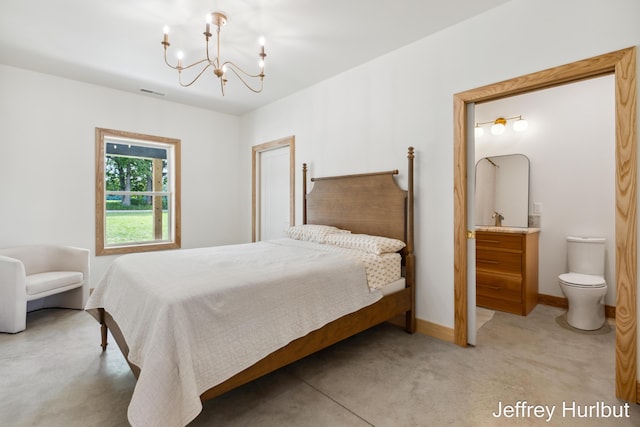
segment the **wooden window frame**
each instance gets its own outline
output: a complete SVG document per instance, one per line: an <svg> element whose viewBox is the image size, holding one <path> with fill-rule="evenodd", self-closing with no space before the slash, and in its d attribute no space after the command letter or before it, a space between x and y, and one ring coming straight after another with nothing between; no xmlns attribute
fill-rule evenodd
<svg viewBox="0 0 640 427"><path fill-rule="evenodd" d="M181 245L181 167L180 140L176 139L102 128L95 128L95 179L96 187L95 214L96 252L97 256L174 249L179 249ZM171 147L172 155L171 168L172 180L172 189L170 190L172 198L171 227L171 238L167 241L155 241L139 243L129 243L118 246L105 245L106 239L105 232L105 217L106 213L105 194L105 141L110 138L160 144Z"/></svg>

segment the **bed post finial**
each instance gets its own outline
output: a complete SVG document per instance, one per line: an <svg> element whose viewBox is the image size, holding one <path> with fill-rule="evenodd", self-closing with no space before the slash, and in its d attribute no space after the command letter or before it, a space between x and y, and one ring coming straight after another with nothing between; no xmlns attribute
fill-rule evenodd
<svg viewBox="0 0 640 427"><path fill-rule="evenodd" d="M302 184L303 190L302 200L303 202L303 224L307 224L307 202L306 198L307 192L307 164L303 162L303 186Z"/></svg>

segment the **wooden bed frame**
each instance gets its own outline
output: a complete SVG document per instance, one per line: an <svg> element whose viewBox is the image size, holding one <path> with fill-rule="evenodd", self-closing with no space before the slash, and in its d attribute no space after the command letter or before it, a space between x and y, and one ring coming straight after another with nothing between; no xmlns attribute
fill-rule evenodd
<svg viewBox="0 0 640 427"><path fill-rule="evenodd" d="M383 236L402 240L407 244L401 253L403 261L403 274L406 284L404 289L383 297L375 303L333 321L277 350L243 371L204 392L200 397L203 401L213 398L376 325L393 320L403 322L406 332L415 333L415 261L413 251L413 226L414 222L413 205L413 176L414 148L408 147L408 191L401 190L392 176L399 174L397 170L386 172L310 179L314 184L313 190L307 194L307 166L303 164L303 223L331 225L358 233ZM99 308L103 352L107 345L107 329L111 332L137 379L141 370L126 358L129 348L118 325L108 312Z"/></svg>

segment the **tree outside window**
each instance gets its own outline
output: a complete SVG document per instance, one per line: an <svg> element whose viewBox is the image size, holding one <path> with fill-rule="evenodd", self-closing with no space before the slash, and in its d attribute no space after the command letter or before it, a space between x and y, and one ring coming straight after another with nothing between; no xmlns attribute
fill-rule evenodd
<svg viewBox="0 0 640 427"><path fill-rule="evenodd" d="M96 135L96 254L100 255L176 248L180 248L180 194L179 190L180 150L179 140L97 128Z"/></svg>

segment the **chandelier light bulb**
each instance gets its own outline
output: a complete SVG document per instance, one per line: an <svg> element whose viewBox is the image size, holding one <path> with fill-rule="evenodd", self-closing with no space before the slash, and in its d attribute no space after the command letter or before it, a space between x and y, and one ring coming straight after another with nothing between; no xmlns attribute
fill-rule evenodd
<svg viewBox="0 0 640 427"><path fill-rule="evenodd" d="M474 134L476 138L481 137L484 135L484 129L481 127L477 125L476 126L474 129Z"/></svg>
<svg viewBox="0 0 640 427"><path fill-rule="evenodd" d="M182 51L178 51L177 56L178 60L177 64L177 68L180 70L182 67L182 61L184 57L184 53Z"/></svg>
<svg viewBox="0 0 640 427"><path fill-rule="evenodd" d="M265 44L265 39L262 35L260 38L259 36L258 42L260 46L264 46Z"/></svg>
<svg viewBox="0 0 640 427"><path fill-rule="evenodd" d="M168 36L169 32L169 28L166 24L163 28L163 39L162 43L164 46L166 52L166 48L170 45L169 42Z"/></svg>

